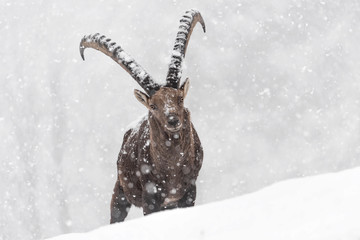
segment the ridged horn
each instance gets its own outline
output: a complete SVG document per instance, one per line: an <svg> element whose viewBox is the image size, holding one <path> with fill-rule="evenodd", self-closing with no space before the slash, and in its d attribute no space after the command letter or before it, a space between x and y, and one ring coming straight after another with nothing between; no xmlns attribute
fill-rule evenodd
<svg viewBox="0 0 360 240"><path fill-rule="evenodd" d="M193 30L193 29L198 21L201 24L204 32L206 32L205 25L204 21L199 11L191 9L191 10L186 11L182 18L180 20L180 24L173 49L166 80L166 87L179 88L180 81L182 72L182 62L185 56L186 51L189 40Z"/></svg>
<svg viewBox="0 0 360 240"><path fill-rule="evenodd" d="M145 91L151 97L156 91L160 89L160 85L158 85L148 73L129 55L118 45L114 42L111 41L111 39L107 38L103 35L97 33L89 35L83 37L80 43L80 53L83 60L85 60L84 55L84 50L87 48L92 48L100 51L110 57L131 75Z"/></svg>

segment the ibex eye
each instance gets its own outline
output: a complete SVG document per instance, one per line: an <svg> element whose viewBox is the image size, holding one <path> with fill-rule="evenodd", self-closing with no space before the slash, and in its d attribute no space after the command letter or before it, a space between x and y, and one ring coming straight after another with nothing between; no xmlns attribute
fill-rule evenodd
<svg viewBox="0 0 360 240"><path fill-rule="evenodd" d="M156 105L152 104L151 103L150 107L152 110L156 110L157 109Z"/></svg>
<svg viewBox="0 0 360 240"><path fill-rule="evenodd" d="M183 96L182 98L181 96L179 99L179 104L182 104L184 100Z"/></svg>

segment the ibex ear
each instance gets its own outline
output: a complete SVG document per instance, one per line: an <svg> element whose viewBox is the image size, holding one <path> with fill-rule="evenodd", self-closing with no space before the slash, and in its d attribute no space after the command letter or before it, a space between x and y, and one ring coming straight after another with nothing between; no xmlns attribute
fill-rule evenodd
<svg viewBox="0 0 360 240"><path fill-rule="evenodd" d="M189 78L186 78L185 82L181 85L180 89L182 90L184 95L182 96L185 98L189 89L189 85L190 83Z"/></svg>
<svg viewBox="0 0 360 240"><path fill-rule="evenodd" d="M144 93L136 89L134 89L134 94L137 100L142 103L142 104L148 108L149 108L149 104L148 103L149 97Z"/></svg>

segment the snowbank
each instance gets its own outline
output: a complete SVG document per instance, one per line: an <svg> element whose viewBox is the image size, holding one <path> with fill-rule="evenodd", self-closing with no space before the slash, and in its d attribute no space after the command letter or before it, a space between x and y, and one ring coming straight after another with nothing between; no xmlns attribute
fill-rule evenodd
<svg viewBox="0 0 360 240"><path fill-rule="evenodd" d="M285 181L266 188L255 193L236 198L186 209L178 209L159 213L118 224L106 226L87 233L78 233L59 236L51 239L56 240L85 240L152 239L230 239L274 239L279 240L300 239L298 240L324 239L328 240L335 239L360 239L360 167L341 172Z"/></svg>

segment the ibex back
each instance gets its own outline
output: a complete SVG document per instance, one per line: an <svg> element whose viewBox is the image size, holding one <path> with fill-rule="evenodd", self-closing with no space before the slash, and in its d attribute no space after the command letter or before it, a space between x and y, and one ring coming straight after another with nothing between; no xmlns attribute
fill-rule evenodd
<svg viewBox="0 0 360 240"><path fill-rule="evenodd" d="M180 87L180 82L182 70L182 62L185 56L187 46L193 29L197 22L200 22L205 33L205 25L200 13L195 10L188 10L180 20L180 24L172 54L165 86L159 85L153 79L142 67L119 46L104 36L99 34L84 36L80 44L80 53L84 60L84 48L94 48L109 56L128 72L136 80L146 93L134 89L135 96L148 110L148 115L141 120L136 127L129 129L125 134L117 163L118 174L111 202L111 223L124 221L132 204L143 209L144 215L166 209L178 207L189 207L194 205L196 196L196 187L195 183L203 161L203 150L198 136L190 119L190 111L184 107L183 103L189 89L189 82L187 78Z"/></svg>

